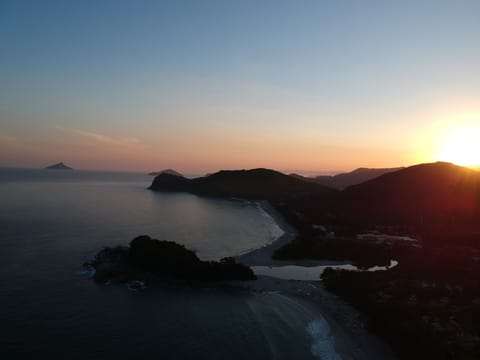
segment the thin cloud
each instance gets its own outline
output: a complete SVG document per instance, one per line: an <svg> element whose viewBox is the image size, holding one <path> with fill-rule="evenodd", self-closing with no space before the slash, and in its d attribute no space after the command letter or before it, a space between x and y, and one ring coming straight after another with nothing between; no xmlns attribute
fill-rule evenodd
<svg viewBox="0 0 480 360"><path fill-rule="evenodd" d="M15 137L10 135L2 134L0 132L0 146L10 146L19 145L21 144L18 138Z"/></svg>
<svg viewBox="0 0 480 360"><path fill-rule="evenodd" d="M110 136L93 132L81 130L74 130L75 134L82 136L100 143L112 145L126 146L133 145L139 145L139 139L132 137L128 137Z"/></svg>

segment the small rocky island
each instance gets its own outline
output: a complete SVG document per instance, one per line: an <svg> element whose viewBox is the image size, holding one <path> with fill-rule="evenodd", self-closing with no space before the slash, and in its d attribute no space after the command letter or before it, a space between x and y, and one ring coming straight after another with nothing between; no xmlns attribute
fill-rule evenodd
<svg viewBox="0 0 480 360"><path fill-rule="evenodd" d="M128 247L106 247L98 253L93 261L85 265L94 267L95 273L93 277L95 281L102 283L110 281L123 283L135 280L147 280L152 281L166 279L209 281L240 280L255 280L256 278L252 270L248 267L235 263L234 258L225 258L219 261L201 261L194 252L185 248L184 246L171 241L162 241L153 239L146 235L142 235L133 239Z"/></svg>
<svg viewBox="0 0 480 360"><path fill-rule="evenodd" d="M50 170L72 170L74 169L66 165L62 162L61 162L45 167L45 169Z"/></svg>
<svg viewBox="0 0 480 360"><path fill-rule="evenodd" d="M161 174L167 174L180 177L184 177L183 174L180 173L172 169L164 169L164 170L152 172L148 173L148 175L153 176L157 176Z"/></svg>

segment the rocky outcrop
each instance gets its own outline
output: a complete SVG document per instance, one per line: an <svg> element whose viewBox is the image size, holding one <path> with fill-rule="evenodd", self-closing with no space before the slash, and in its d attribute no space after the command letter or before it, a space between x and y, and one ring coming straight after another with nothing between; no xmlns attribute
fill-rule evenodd
<svg viewBox="0 0 480 360"><path fill-rule="evenodd" d="M252 280L256 279L252 270L244 265L237 264L233 258L226 258L219 261L201 261L194 252L174 242L157 240L144 235L132 240L129 247L123 247L105 248L98 253L93 261L89 265L95 268L94 280L103 283L108 281L119 282L126 282L139 279L146 280L174 279L206 281L239 280Z"/></svg>

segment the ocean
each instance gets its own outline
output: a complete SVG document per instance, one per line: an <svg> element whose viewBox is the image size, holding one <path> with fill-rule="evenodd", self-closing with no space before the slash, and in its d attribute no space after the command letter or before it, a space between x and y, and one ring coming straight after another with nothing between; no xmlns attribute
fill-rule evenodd
<svg viewBox="0 0 480 360"><path fill-rule="evenodd" d="M307 302L276 292L255 292L225 287L207 287L149 284L145 290L132 292L124 285L97 285L83 272L82 263L92 259L103 246L127 245L136 235L146 234L159 239L175 241L195 250L200 258L209 260L238 255L266 245L280 236L283 232L274 221L253 202L204 198L185 193L167 194L146 190L153 178L145 174L86 171L65 171L22 169L0 169L0 359L7 359L186 359L337 359L328 326L319 311Z"/></svg>

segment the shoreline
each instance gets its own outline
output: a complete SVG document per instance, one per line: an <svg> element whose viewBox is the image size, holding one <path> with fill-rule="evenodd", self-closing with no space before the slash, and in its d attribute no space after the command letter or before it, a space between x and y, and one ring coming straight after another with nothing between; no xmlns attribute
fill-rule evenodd
<svg viewBox="0 0 480 360"><path fill-rule="evenodd" d="M240 262L248 266L263 265L271 266L282 265L289 265L284 260L274 260L271 256L275 250L294 240L298 234L296 229L285 221L280 213L266 200L256 202L261 208L283 232L281 236L270 243L262 247L237 256L235 257L236 261Z"/></svg>
<svg viewBox="0 0 480 360"><path fill-rule="evenodd" d="M366 329L364 317L355 309L340 298L326 290L321 281L286 280L260 275L257 280L240 283L235 283L235 286L259 293L278 292L298 301L305 303L319 310L321 314L328 324L333 338L333 347L342 360L392 360L396 358L389 346Z"/></svg>
<svg viewBox="0 0 480 360"><path fill-rule="evenodd" d="M263 275L256 275L258 280L231 284L245 289L261 293L275 291L308 304L318 309L328 324L333 338L333 347L342 360L387 360L396 358L388 345L372 334L365 327L365 320L359 312L340 298L325 289L320 278L316 281L296 280L286 280ZM281 214L267 201L260 201L260 206L284 232L278 239L263 247L235 257L236 261L248 266L268 266L272 267L293 265L302 266L337 265L346 264L346 262L303 260L296 261L282 260L274 260L271 256L275 250L295 239L298 233L294 227L286 222Z"/></svg>
<svg viewBox="0 0 480 360"><path fill-rule="evenodd" d="M292 265L310 267L334 265L342 265L351 264L347 261L315 260L316 259L294 260L278 260L272 258L273 252L292 241L298 236L298 231L284 219L283 215L279 212L266 200L256 201L262 209L277 225L284 233L278 238L269 244L262 247L234 257L236 261L248 266L261 266L278 267Z"/></svg>

